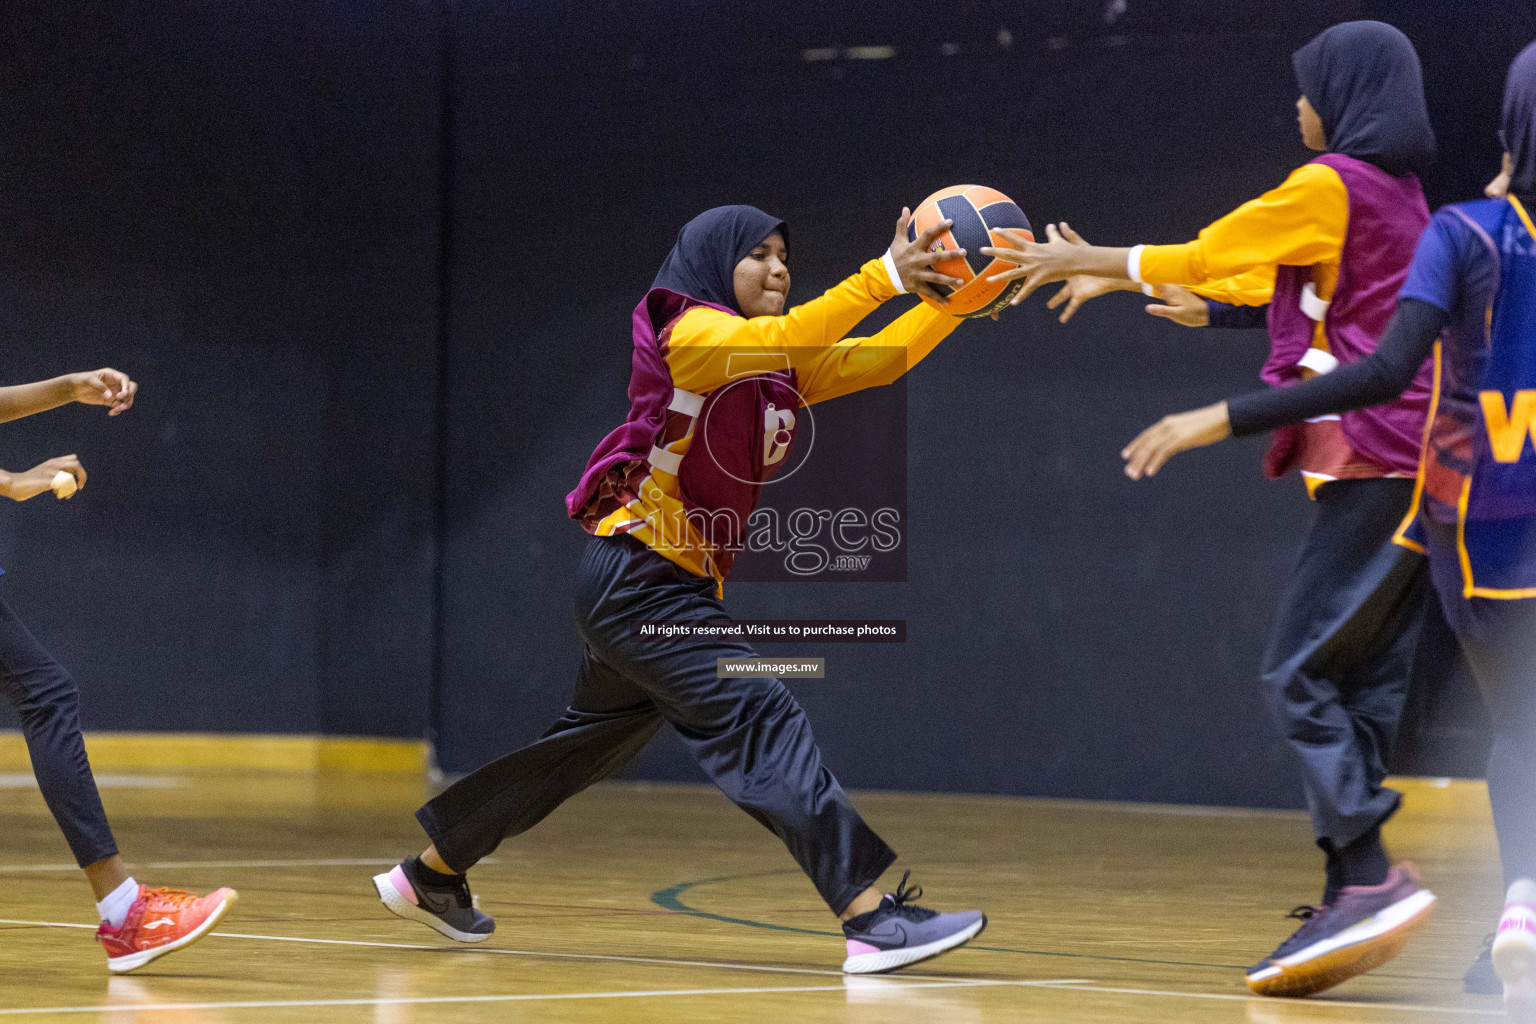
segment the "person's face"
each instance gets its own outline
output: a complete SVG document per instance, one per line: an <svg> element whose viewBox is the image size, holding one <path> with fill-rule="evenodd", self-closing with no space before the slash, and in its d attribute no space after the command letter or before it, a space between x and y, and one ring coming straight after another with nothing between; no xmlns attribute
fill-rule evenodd
<svg viewBox="0 0 1536 1024"><path fill-rule="evenodd" d="M1502 159L1501 171L1485 188L1485 195L1490 198L1501 199L1507 196L1514 167L1512 158L1509 153L1505 152Z"/></svg>
<svg viewBox="0 0 1536 1024"><path fill-rule="evenodd" d="M1327 145L1324 129L1320 117L1303 94L1297 101L1298 121L1303 143L1310 149L1317 151L1326 151Z"/></svg>
<svg viewBox="0 0 1536 1024"><path fill-rule="evenodd" d="M734 288L738 306L746 317L779 315L783 312L790 284L785 240L776 232L759 243L736 267L734 273Z"/></svg>

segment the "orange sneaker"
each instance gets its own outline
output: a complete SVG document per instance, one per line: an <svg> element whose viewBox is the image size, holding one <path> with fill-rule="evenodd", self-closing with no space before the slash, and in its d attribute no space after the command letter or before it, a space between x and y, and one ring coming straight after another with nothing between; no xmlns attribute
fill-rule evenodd
<svg viewBox="0 0 1536 1024"><path fill-rule="evenodd" d="M225 886L202 898L180 890L150 889L140 885L138 896L121 928L114 928L103 922L95 936L107 951L109 971L120 973L135 970L166 954L183 948L195 942L211 930L238 898L236 891Z"/></svg>

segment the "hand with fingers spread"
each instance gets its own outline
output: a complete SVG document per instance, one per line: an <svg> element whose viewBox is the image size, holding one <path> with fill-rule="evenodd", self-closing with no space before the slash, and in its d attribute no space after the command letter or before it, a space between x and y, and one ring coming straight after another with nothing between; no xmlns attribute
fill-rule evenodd
<svg viewBox="0 0 1536 1024"><path fill-rule="evenodd" d="M110 367L97 370L73 374L69 379L74 392L74 400L83 404L110 406L109 416L115 416L131 408L139 386L124 373Z"/></svg>
<svg viewBox="0 0 1536 1024"><path fill-rule="evenodd" d="M1138 286L1131 281L1081 274L1068 278L1062 288L1055 293L1047 303L1047 308L1055 309L1067 303L1059 318L1059 322L1066 323L1073 317L1082 304L1089 300L1116 290L1137 290ZM1088 245L1085 240L1063 222L1059 229L1054 225L1046 225L1047 236L1053 238L1060 237L1075 245Z"/></svg>
<svg viewBox="0 0 1536 1024"><path fill-rule="evenodd" d="M930 251L939 235L952 226L953 220L943 220L931 226L909 242L907 237L911 216L909 208L903 208L890 249L890 255L899 274L902 288L941 306L948 305L948 299L934 288L935 283L953 289L964 285L965 281L935 270L934 264L967 255L965 249Z"/></svg>
<svg viewBox="0 0 1536 1024"><path fill-rule="evenodd" d="M1205 327L1210 325L1209 306L1204 298L1179 285L1166 284L1153 287L1157 298L1162 299L1162 303L1149 304L1144 308L1147 313L1190 327Z"/></svg>
<svg viewBox="0 0 1536 1024"><path fill-rule="evenodd" d="M23 501L51 490L56 476L61 472L67 472L75 478L76 489L83 487L86 481L86 473L77 456L69 455L51 459L32 469L21 473L9 474L0 472L0 493L17 501Z"/></svg>
<svg viewBox="0 0 1536 1024"><path fill-rule="evenodd" d="M1121 456L1126 460L1125 473L1132 480L1153 476L1173 456L1184 451L1217 443L1231 435L1227 402L1221 402L1197 410L1167 416L1142 432L1122 451Z"/></svg>
<svg viewBox="0 0 1536 1024"><path fill-rule="evenodd" d="M1059 322L1067 323L1086 301L1117 290L1130 291L1140 290L1134 282L1087 275L1074 275L1066 280L1063 286L1047 301L1047 308L1056 309L1065 303L1066 307L1059 317Z"/></svg>
<svg viewBox="0 0 1536 1024"><path fill-rule="evenodd" d="M1033 242L1021 233L1005 229L999 231L1014 244L1008 247L982 247L982 253L1015 265L1012 269L987 277L989 281L1009 281L1023 279L1023 286L1009 304L1017 305L1043 284L1085 276L1126 280L1126 250L1090 246L1066 223L1046 225L1047 242ZM1063 317L1069 318L1075 307Z"/></svg>

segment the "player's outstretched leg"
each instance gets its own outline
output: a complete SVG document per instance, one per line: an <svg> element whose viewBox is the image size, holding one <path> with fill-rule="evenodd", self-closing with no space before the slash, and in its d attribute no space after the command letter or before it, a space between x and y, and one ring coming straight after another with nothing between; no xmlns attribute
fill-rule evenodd
<svg viewBox="0 0 1536 1024"><path fill-rule="evenodd" d="M598 661L584 648L571 707L538 741L489 763L455 783L419 810L416 816L433 842L423 853L372 879L385 908L403 918L421 923L458 942L482 942L495 931L495 921L476 907L465 872L507 838L527 831L568 798L622 767L656 734L662 719L646 695Z"/></svg>
<svg viewBox="0 0 1536 1024"><path fill-rule="evenodd" d="M0 691L18 713L38 788L96 896L101 925L96 937L106 951L111 972L128 972L191 944L206 935L237 899L234 891L225 887L203 898L175 890L148 889L133 879L122 861L96 787L81 734L78 689L71 677L5 604L0 601Z"/></svg>
<svg viewBox="0 0 1536 1024"><path fill-rule="evenodd" d="M1320 992L1388 962L1399 953L1410 936L1429 920L1436 897L1420 885L1416 869L1407 861L1391 867L1383 884L1372 886L1345 886L1331 906L1300 908L1291 915L1303 920L1302 926L1268 957L1247 972L1246 982L1255 993L1273 996L1305 996Z"/></svg>
<svg viewBox="0 0 1536 1024"><path fill-rule="evenodd" d="M671 724L695 761L725 796L778 837L843 924L848 950L844 971L883 974L962 946L985 927L986 917L978 911L942 915L911 902L918 892L899 885L896 893L882 896L876 884L897 856L867 824L824 763L805 712L780 680L769 676L720 676L719 659L757 657L750 645L724 640L657 641L636 636L629 625L638 618L719 624L730 621L711 578L688 575L630 538L598 538L589 547L583 574L595 584L582 587L579 607L589 653L649 696L659 714Z"/></svg>

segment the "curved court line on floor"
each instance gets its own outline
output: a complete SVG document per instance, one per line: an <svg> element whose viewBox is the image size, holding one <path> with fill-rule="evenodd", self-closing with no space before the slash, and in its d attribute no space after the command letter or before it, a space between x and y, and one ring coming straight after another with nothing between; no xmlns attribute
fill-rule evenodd
<svg viewBox="0 0 1536 1024"><path fill-rule="evenodd" d="M695 888L716 883L794 873L791 869L779 870L718 877L687 882L653 892L650 898L658 907L688 916L762 929L843 938L841 930L836 932L788 926L717 914L688 906L681 899L682 893ZM1111 962L1124 962L1171 966L1192 966L1231 970L1247 970L1246 966L1197 962L1175 961L986 946L971 944L963 948L971 950Z"/></svg>
<svg viewBox="0 0 1536 1024"><path fill-rule="evenodd" d="M658 890L651 894L651 901L661 908L687 916L762 929L841 938L843 933L788 926L717 914L692 907L682 902L681 895L686 891L710 884L796 873L796 869L780 869L697 880ZM1107 962L1132 963L1166 966L1191 966L1227 970L1246 971L1248 966L1088 954L1053 951L1020 949L969 944L963 949L970 950ZM1405 977L1378 973L1377 977Z"/></svg>

